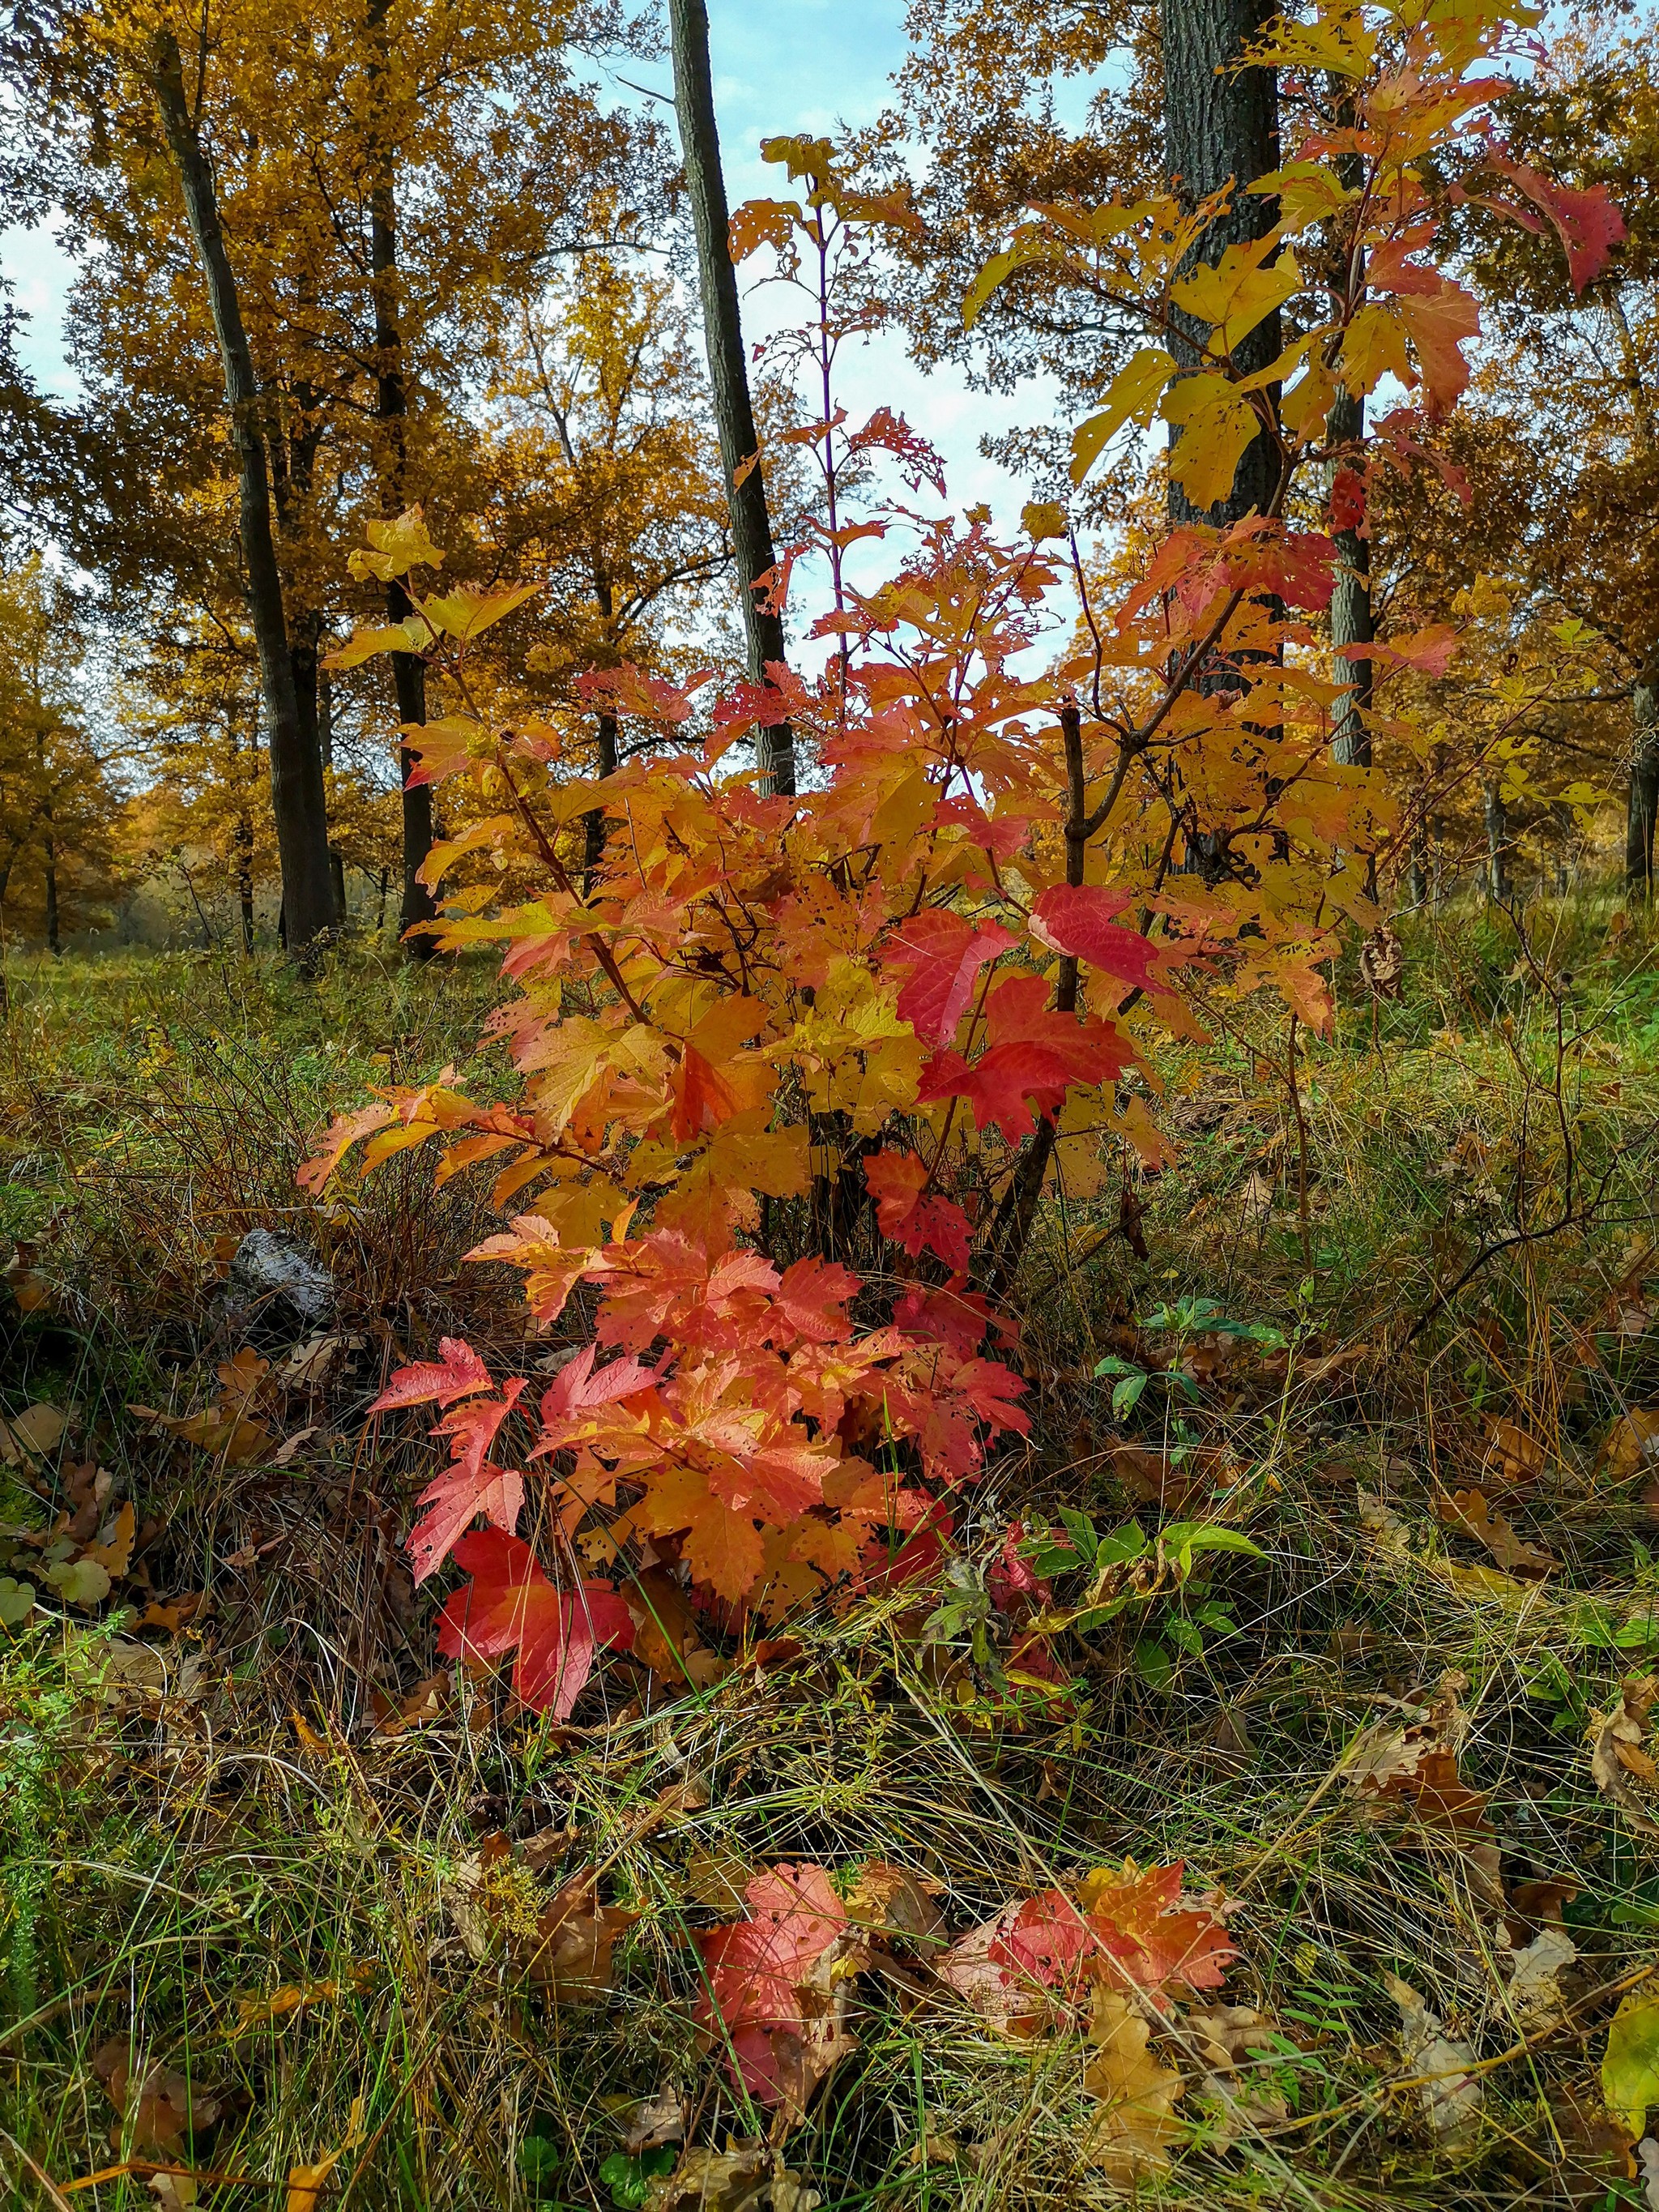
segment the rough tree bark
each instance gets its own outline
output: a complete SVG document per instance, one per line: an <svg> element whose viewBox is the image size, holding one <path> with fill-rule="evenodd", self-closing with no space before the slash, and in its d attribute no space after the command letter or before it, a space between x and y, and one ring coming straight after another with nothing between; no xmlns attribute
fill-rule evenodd
<svg viewBox="0 0 1659 2212"><path fill-rule="evenodd" d="M781 621L763 606L753 586L775 562L761 470L751 465L740 483L738 473L758 450L741 330L736 274L730 251L727 208L713 98L706 0L668 0L677 114L696 235L707 351L735 556L742 593L750 672L754 682L766 683L766 664L785 659ZM793 730L786 721L756 733L763 790L793 795L797 785Z"/></svg>
<svg viewBox="0 0 1659 2212"><path fill-rule="evenodd" d="M1658 649L1632 691L1633 736L1628 790L1626 860L1626 887L1631 896L1645 902L1653 897L1656 823L1659 812L1659 653Z"/></svg>
<svg viewBox="0 0 1659 2212"><path fill-rule="evenodd" d="M1232 179L1237 186L1231 206L1212 222L1197 249L1197 258L1213 264L1229 246L1257 240L1271 229L1279 212L1274 198L1249 194L1243 187L1279 166L1276 76L1270 69L1233 70L1242 48L1261 32L1278 12L1273 0L1161 0L1166 171L1182 204L1190 207ZM1230 496L1208 510L1194 510L1179 485L1170 484L1170 509L1176 523L1204 518L1224 526L1254 511L1267 514L1277 493L1279 469L1273 442L1263 434L1247 449ZM1267 367L1281 350L1280 322L1276 311L1239 343L1234 356L1250 374ZM1200 356L1199 333L1176 331L1171 349L1182 368L1196 368Z"/></svg>
<svg viewBox="0 0 1659 2212"><path fill-rule="evenodd" d="M315 743L307 744L297 700L272 524L269 466L258 417L258 393L234 279L218 216L211 174L184 93L179 50L173 32L156 32L149 51L151 86L183 193L189 225L204 275L222 362L233 441L240 471L240 520L248 607L258 653L269 746L271 796L283 882L283 902L289 949L301 957L335 921L323 779Z"/></svg>
<svg viewBox="0 0 1659 2212"><path fill-rule="evenodd" d="M406 501L408 393L399 312L397 199L392 143L383 112L376 119L370 199L371 276L374 311L380 492L383 512L390 518L402 512ZM414 757L407 748L400 748L403 884L399 928L405 957L418 963L432 957L434 941L416 926L430 921L436 913L436 899L418 876L434 842L431 787L408 784ZM417 654L393 653L392 674L399 726L424 726L427 719L425 665ZM366 23L376 53L375 75L384 85L386 22L390 0L370 0ZM394 577L386 585L387 623L400 623L414 611L403 581Z"/></svg>

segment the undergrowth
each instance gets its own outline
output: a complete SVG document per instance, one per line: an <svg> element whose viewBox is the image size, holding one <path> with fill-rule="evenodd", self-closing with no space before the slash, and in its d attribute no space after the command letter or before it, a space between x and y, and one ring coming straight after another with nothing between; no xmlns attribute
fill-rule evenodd
<svg viewBox="0 0 1659 2212"><path fill-rule="evenodd" d="M419 1080L466 1053L494 978L465 964L366 975L349 953L316 986L191 956L11 964L3 1063L6 1231L17 1243L1 1413L46 1401L72 1416L55 1456L13 1452L3 1512L22 1559L91 1461L137 1511L133 1575L105 1607L42 1604L0 1658L0 1827L5 1920L0 2156L20 2199L116 2207L282 2202L291 2170L326 2161L329 2206L605 2205L643 2201L652 2176L622 2145L640 2100L678 2091L688 2142L717 2146L767 2130L695 2034L698 1930L732 1917L749 1873L779 1861L896 1863L929 1884L951 1935L1079 1869L1176 1861L1237 1901L1226 1996L1273 2025L1231 2100L1188 2068L1192 2142L1142 2201L1332 2208L1641 2203L1597 2077L1612 2008L1659 1960L1659 1855L1638 1806L1597 1785L1585 1739L1659 1644L1659 1498L1638 1416L1659 1402L1659 1339L1650 1309L1659 984L1648 933L1596 895L1512 916L1482 907L1407 920L1405 996L1376 1002L1350 976L1333 1043L1254 1032L1159 1065L1175 1158L1157 1176L1113 1158L1097 1191L1050 1200L1018 1291L1035 1432L973 1489L945 1599L904 1591L800 1622L695 1690L613 1661L562 1728L524 1711L494 1675L435 1681L431 1620L398 1546L423 1456L418 1423L370 1438L362 1413L389 1368L450 1328L523 1359L522 1309L462 1255L488 1217L471 1177L437 1190L408 1163L327 1212L301 1203L292 1171L325 1109L377 1080ZM1000 2035L930 1989L925 1944L860 1982L856 2049L781 2148L793 2185L832 2206L1010 2207L1108 2200L1074 2050ZM1056 1644L1064 1684L1000 1666L987 1641L1010 1523L1047 1528L1063 1510L1107 1530L1219 1516L1255 1545ZM335 1277L334 1352L313 1374L230 1293L228 1255L252 1227L291 1234ZM1419 1724L1438 1699L1474 1811L1407 1818L1356 1789L1343 1759L1379 1722ZM546 1902L590 1868L616 1922L608 1990L558 2002L525 1963ZM244 1341L260 1353L258 1449L206 1451L145 1413L188 1419ZM166 2151L136 2144L106 2086L112 2047L162 2062L194 2121ZM1473 2126L1439 2124L1390 1978L1413 1989L1481 2085ZM1573 1950L1547 2026L1516 2016L1514 1954L1559 1924ZM1454 1499L1485 1491L1547 1571L1511 1572Z"/></svg>

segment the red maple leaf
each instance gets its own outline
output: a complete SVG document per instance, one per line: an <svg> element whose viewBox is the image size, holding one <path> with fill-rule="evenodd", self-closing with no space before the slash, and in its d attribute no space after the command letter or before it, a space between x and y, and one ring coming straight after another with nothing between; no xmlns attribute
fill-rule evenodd
<svg viewBox="0 0 1659 2212"><path fill-rule="evenodd" d="M434 1402L442 1405L490 1387L489 1373L481 1357L466 1343L447 1337L441 1340L439 1361L417 1363L398 1370L368 1410L370 1414L418 1403Z"/></svg>
<svg viewBox="0 0 1659 2212"><path fill-rule="evenodd" d="M486 1455L498 1431L527 1384L517 1376L506 1383L502 1398L475 1399L448 1412L431 1433L451 1437L452 1466L422 1492L416 1504L424 1516L411 1530L406 1543L415 1563L413 1578L418 1585L441 1565L469 1522L481 1513L509 1532L515 1528L523 1498L523 1479L516 1471L486 1464Z"/></svg>
<svg viewBox="0 0 1659 2212"><path fill-rule="evenodd" d="M1487 155L1490 164L1511 180L1557 232L1566 254L1571 286L1579 294L1605 267L1613 246L1626 236L1622 212L1603 184L1573 189L1559 184L1499 150ZM1537 234L1544 227L1538 218L1510 204L1490 200L1484 203Z"/></svg>
<svg viewBox="0 0 1659 2212"><path fill-rule="evenodd" d="M566 1362L542 1398L541 1413L544 1423L550 1425L576 1412L622 1399L653 1384L655 1372L635 1359L624 1358L595 1371L596 1346L589 1344Z"/></svg>
<svg viewBox="0 0 1659 2212"><path fill-rule="evenodd" d="M898 993L897 1011L927 1043L937 1047L949 1041L969 1003L979 969L1016 942L1012 933L995 922L977 928L960 915L946 908L931 908L903 922L887 939L880 955L884 966L908 967L912 971Z"/></svg>
<svg viewBox="0 0 1659 2212"><path fill-rule="evenodd" d="M956 1273L965 1272L969 1265L970 1227L964 1212L953 1200L920 1195L929 1171L917 1155L887 1150L865 1159L866 1182L877 1202L878 1228L915 1257L926 1249L933 1250Z"/></svg>
<svg viewBox="0 0 1659 2212"><path fill-rule="evenodd" d="M744 1893L749 1916L697 1937L708 1982L696 2014L703 2027L725 2033L733 2068L749 2094L768 2105L799 2101L844 2045L835 1990L811 1986L812 1970L843 1935L848 1917L822 1866L805 1863L777 1866L751 1879Z"/></svg>
<svg viewBox="0 0 1659 2212"><path fill-rule="evenodd" d="M1364 479L1357 471L1342 465L1336 470L1330 487L1329 510L1331 529L1336 532L1355 531L1363 532L1366 514L1366 490Z"/></svg>
<svg viewBox="0 0 1659 2212"><path fill-rule="evenodd" d="M454 1559L473 1579L449 1596L439 1618L438 1649L448 1657L497 1656L516 1650L513 1689L526 1706L566 1720L591 1673L597 1650L611 1644L627 1650L635 1630L627 1606L611 1584L592 1580L571 1589L556 1589L537 1563L528 1544L493 1527L465 1535L454 1546Z"/></svg>
<svg viewBox="0 0 1659 2212"><path fill-rule="evenodd" d="M739 1107L736 1095L720 1072L695 1048L687 1043L673 1074L672 1131L676 1140L682 1145L700 1135L713 1132L731 1118Z"/></svg>
<svg viewBox="0 0 1659 2212"><path fill-rule="evenodd" d="M860 1278L841 1265L811 1257L794 1261L784 1273L774 1298L775 1311L787 1325L787 1332L809 1342L831 1342L845 1337L849 1331L844 1306L861 1288Z"/></svg>
<svg viewBox="0 0 1659 2212"><path fill-rule="evenodd" d="M1160 967L1181 957L1179 948L1156 945L1131 926L1125 926L1117 919L1133 902L1130 894L1096 886L1062 884L1046 889L1034 903L1030 920L1031 933L1051 950L1084 958L1091 966L1131 987L1142 989L1156 987Z"/></svg>

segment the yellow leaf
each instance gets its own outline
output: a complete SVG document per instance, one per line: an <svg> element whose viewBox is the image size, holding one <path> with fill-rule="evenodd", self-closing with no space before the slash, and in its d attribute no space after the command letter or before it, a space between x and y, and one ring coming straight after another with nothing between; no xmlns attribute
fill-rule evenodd
<svg viewBox="0 0 1659 2212"><path fill-rule="evenodd" d="M1340 371L1343 383L1358 398L1370 393L1385 374L1392 374L1401 384L1411 387L1416 380L1407 356L1405 330L1395 311L1376 301L1362 306L1352 318L1345 334L1340 357Z"/></svg>
<svg viewBox="0 0 1659 2212"><path fill-rule="evenodd" d="M1346 187L1328 163L1309 160L1292 161L1255 180L1246 188L1254 194L1278 196L1281 224L1285 232L1298 232L1318 222L1322 222L1358 197L1357 188Z"/></svg>
<svg viewBox="0 0 1659 2212"><path fill-rule="evenodd" d="M348 642L323 658L324 668L345 670L360 665L374 656L388 652L423 652L433 641L434 631L416 616L411 616L402 623L357 631Z"/></svg>
<svg viewBox="0 0 1659 2212"><path fill-rule="evenodd" d="M1139 349L1118 374L1108 392L1103 410L1083 422L1073 433L1070 475L1073 483L1081 483L1109 441L1125 423L1133 418L1144 427L1150 423L1153 409L1177 368L1173 357L1162 348L1151 347Z"/></svg>
<svg viewBox="0 0 1659 2212"><path fill-rule="evenodd" d="M371 520L366 527L369 550L353 551L347 564L351 576L361 580L371 575L383 581L404 574L413 566L424 565L435 568L442 565L443 555L432 543L425 528L422 507L416 504L393 520Z"/></svg>
<svg viewBox="0 0 1659 2212"><path fill-rule="evenodd" d="M1633 2138L1644 2134L1648 2106L1659 2101L1659 1990L1651 1986L1627 1993L1611 2021L1601 2069L1602 2087L1608 2108L1625 2121Z"/></svg>
<svg viewBox="0 0 1659 2212"><path fill-rule="evenodd" d="M963 321L965 328L972 327L989 296L1015 271L1036 261L1055 258L1056 249L1053 241L1032 231L1016 238L1009 247L992 257L976 276L963 301Z"/></svg>
<svg viewBox="0 0 1659 2212"><path fill-rule="evenodd" d="M534 584L507 587L488 594L463 585L447 595L432 597L422 602L422 611L439 629L463 641L475 637L533 596L541 586Z"/></svg>
<svg viewBox="0 0 1659 2212"><path fill-rule="evenodd" d="M1165 391L1158 412L1180 434L1171 443L1169 465L1170 477L1182 486L1194 506L1205 509L1226 498L1232 489L1239 461L1260 428L1256 412L1230 381L1220 375L1202 373L1180 378Z"/></svg>
<svg viewBox="0 0 1659 2212"><path fill-rule="evenodd" d="M1048 538L1066 537L1068 526L1066 507L1058 501L1033 501L1025 502L1021 514L1021 526L1036 543Z"/></svg>
<svg viewBox="0 0 1659 2212"><path fill-rule="evenodd" d="M1228 247L1213 266L1201 263L1171 287L1170 296L1175 304L1212 328L1206 350L1216 356L1224 356L1298 289L1302 278L1293 254L1286 253L1274 264L1261 265L1274 243L1271 238Z"/></svg>
<svg viewBox="0 0 1659 2212"><path fill-rule="evenodd" d="M363 2129L363 2100L361 2095L354 2100L347 2135L338 2148L312 2166L296 2165L290 2169L285 2212L317 2212L319 2198L335 2167L362 2139Z"/></svg>
<svg viewBox="0 0 1659 2212"><path fill-rule="evenodd" d="M1084 2087L1102 2106L1085 2142L1085 2151L1118 2189L1131 2190L1147 2172L1167 2163L1168 2147L1185 2133L1172 2108L1182 2092L1181 2075L1160 2064L1148 2051L1149 2027L1119 1994L1097 1988L1089 2037L1096 2050L1085 2071Z"/></svg>

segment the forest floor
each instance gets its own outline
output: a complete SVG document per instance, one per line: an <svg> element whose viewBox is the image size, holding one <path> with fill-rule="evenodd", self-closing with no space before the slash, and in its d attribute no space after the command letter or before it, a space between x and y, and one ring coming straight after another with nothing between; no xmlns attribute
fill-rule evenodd
<svg viewBox="0 0 1659 2212"><path fill-rule="evenodd" d="M1138 2201L1224 2207L1659 2205L1659 2150L1602 2073L1615 2010L1659 2048L1659 1769L1644 1744L1659 1622L1659 975L1653 933L1589 894L1519 916L1468 902L1407 925L1404 996L1379 1002L1348 976L1335 1036L1286 1058L1283 1028L1164 1059L1170 1165L1046 1209L1019 1289L1032 1431L963 1499L945 1602L902 1591L748 1644L712 1638L696 1683L611 1662L562 1728L517 1707L501 1680L442 1675L399 1546L427 1452L420 1417L365 1426L386 1370L450 1333L528 1358L515 1292L459 1258L484 1231L483 1188L402 1158L362 1190L313 1205L293 1176L325 1115L377 1082L468 1069L495 977L465 963L418 973L351 950L313 986L212 954L9 961L0 1043L0 1245L13 1250L0 1351L0 2164L20 2204L321 2207L1010 2207ZM999 2033L936 1985L928 1953L1022 1894L1130 1858L1234 1899L1225 1990L1166 2024L1139 2106L1104 2135L1074 2040ZM732 1917L757 1866L875 1861L908 1875L915 1917L863 1956L843 2057L799 2125L773 2140L696 2039L695 1931ZM1248 1535L1098 1627L1055 1640L1058 1682L1007 1658L1010 1522L1045 1528L1062 1512L1094 1536L1201 1520ZM330 1278L327 1310L248 1306L228 1273L241 1240L264 1228L302 1243Z"/></svg>

